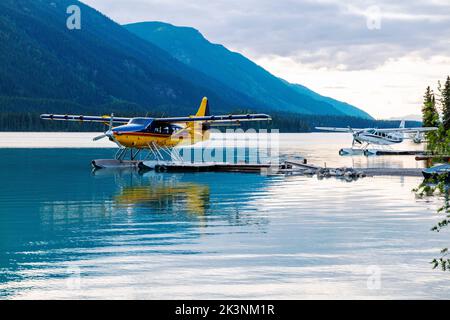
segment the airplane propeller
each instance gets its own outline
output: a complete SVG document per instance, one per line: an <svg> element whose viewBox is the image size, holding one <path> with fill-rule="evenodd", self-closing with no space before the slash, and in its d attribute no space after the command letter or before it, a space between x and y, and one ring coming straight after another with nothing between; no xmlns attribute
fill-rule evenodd
<svg viewBox="0 0 450 320"><path fill-rule="evenodd" d="M105 133L106 134L103 134L99 136L93 138L93 141L97 141L102 139L106 137L107 137L109 136Z"/></svg>
<svg viewBox="0 0 450 320"><path fill-rule="evenodd" d="M99 136L93 138L93 141L97 141L102 139L106 137L110 139L110 140L114 142L120 147L122 146L120 144L115 138L112 130L113 126L114 118L114 114L112 113L110 117L110 120L108 130L103 134Z"/></svg>
<svg viewBox="0 0 450 320"><path fill-rule="evenodd" d="M413 142L417 144L421 143L422 141L422 136L420 132L418 131L413 138Z"/></svg>
<svg viewBox="0 0 450 320"><path fill-rule="evenodd" d="M355 142L359 144L362 144L360 140L358 139L359 133L360 132L356 131L349 126L348 128L352 134L353 138L352 143L352 148L355 144Z"/></svg>

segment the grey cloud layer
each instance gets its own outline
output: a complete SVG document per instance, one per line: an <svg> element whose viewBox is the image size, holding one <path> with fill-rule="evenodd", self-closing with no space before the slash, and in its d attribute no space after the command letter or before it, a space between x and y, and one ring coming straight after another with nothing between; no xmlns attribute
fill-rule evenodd
<svg viewBox="0 0 450 320"><path fill-rule="evenodd" d="M340 67L348 69L368 69L376 67L390 58L395 58L414 53L425 58L435 55L450 56L450 0L412 0L391 2L387 0L375 1L345 1L329 0L311 1L277 0L191 0L84 0L89 4L121 23L141 21L158 20L180 25L185 25L197 28L211 40L250 54L256 57L275 55L294 58L298 62L311 64L318 67ZM381 11L381 30L371 30L367 28L367 9L372 6L377 6Z"/></svg>

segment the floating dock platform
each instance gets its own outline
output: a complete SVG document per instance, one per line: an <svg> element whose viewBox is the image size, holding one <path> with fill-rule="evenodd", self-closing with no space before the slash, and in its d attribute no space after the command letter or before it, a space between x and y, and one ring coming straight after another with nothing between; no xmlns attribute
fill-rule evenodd
<svg viewBox="0 0 450 320"><path fill-rule="evenodd" d="M410 176L417 177L422 176L422 174L423 168L362 168L358 170L360 170L364 172L367 176Z"/></svg>
<svg viewBox="0 0 450 320"><path fill-rule="evenodd" d="M339 155L344 156L362 155L369 156L392 155L392 156L397 155L407 155L426 156L430 155L430 153L425 151L417 150L388 150L370 149L366 149L348 148L344 148L339 150Z"/></svg>
<svg viewBox="0 0 450 320"><path fill-rule="evenodd" d="M157 161L143 161L138 164L138 168L146 170L154 170L158 172L212 172L210 171L219 172L238 172L259 173L265 170L269 170L273 167L270 164L266 164L228 163L216 163L212 162L196 163L173 161L175 162ZM277 173L280 167L279 165L274 167L274 168Z"/></svg>
<svg viewBox="0 0 450 320"><path fill-rule="evenodd" d="M423 168L325 168L301 162L293 161L286 161L280 164L274 165L268 164L228 163L205 162L196 163L177 161L145 161L115 160L101 159L92 161L93 167L97 169L122 169L127 168L145 170L154 170L158 172L228 172L270 174L312 175L316 175L319 177L342 177L355 179L368 176L413 176L415 177L422 176Z"/></svg>
<svg viewBox="0 0 450 320"><path fill-rule="evenodd" d="M424 151L414 150L409 151L401 150L366 150L369 151L369 155L409 155L424 156L430 154Z"/></svg>
<svg viewBox="0 0 450 320"><path fill-rule="evenodd" d="M450 162L450 155L434 155L428 154L430 155L419 155L414 158L418 161L424 161L441 160L446 162Z"/></svg>

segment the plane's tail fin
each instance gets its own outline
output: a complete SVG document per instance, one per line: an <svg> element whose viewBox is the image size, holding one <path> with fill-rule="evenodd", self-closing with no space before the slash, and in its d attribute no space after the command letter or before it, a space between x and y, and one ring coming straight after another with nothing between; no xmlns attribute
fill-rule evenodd
<svg viewBox="0 0 450 320"><path fill-rule="evenodd" d="M399 128L404 129L405 127L405 120L402 120L400 123L400 124Z"/></svg>
<svg viewBox="0 0 450 320"><path fill-rule="evenodd" d="M190 133L191 137L191 143L193 144L197 142L209 139L209 131L208 133L209 126L201 121L191 122L187 123L187 127ZM209 116L210 114L208 99L207 97L204 97L196 114L195 113L195 117Z"/></svg>
<svg viewBox="0 0 450 320"><path fill-rule="evenodd" d="M204 97L197 112L195 116L209 116L210 114L208 99L207 97Z"/></svg>

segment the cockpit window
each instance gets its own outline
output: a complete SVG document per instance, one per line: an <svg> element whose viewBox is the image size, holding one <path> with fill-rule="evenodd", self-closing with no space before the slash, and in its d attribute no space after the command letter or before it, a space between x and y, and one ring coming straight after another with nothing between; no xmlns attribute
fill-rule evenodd
<svg viewBox="0 0 450 320"><path fill-rule="evenodd" d="M151 123L152 121L152 119L144 118L132 118L129 122L129 124L143 125L147 125Z"/></svg>
<svg viewBox="0 0 450 320"><path fill-rule="evenodd" d="M158 121L154 121L151 126L147 127L146 131L148 132L160 134L172 134L177 131L181 129L181 127L173 124L167 123L163 123Z"/></svg>

